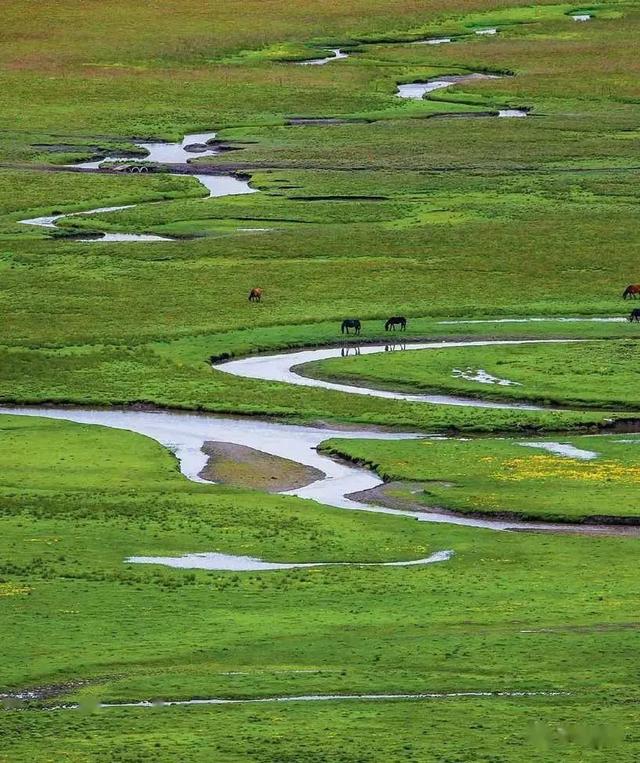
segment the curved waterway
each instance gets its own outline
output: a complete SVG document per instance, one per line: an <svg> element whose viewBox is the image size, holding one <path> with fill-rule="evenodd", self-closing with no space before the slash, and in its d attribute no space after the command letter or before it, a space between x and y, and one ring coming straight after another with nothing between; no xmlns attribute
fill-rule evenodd
<svg viewBox="0 0 640 763"><path fill-rule="evenodd" d="M44 407L0 408L1 413L44 417L105 426L132 431L150 437L171 450L177 457L182 473L193 482L208 482L200 476L209 458L202 450L205 441L228 442L256 449L318 469L324 476L306 486L281 493L313 500L329 506L412 518L418 521L442 523L497 530L513 529L539 531L600 532L603 526L520 521L514 518L478 518L437 510L414 511L389 508L362 502L350 496L379 487L384 482L373 472L319 453L317 449L322 442L331 438L396 440L429 437L419 433L394 433L366 430L345 430L295 425L245 418L235 418L164 411L153 412L129 410L48 408ZM286 381L307 386L317 386L353 393L432 403L482 407L523 408L519 404L496 403L446 396L415 396L387 391L339 385L298 376L292 369L293 363L340 355L340 347L281 355L261 356L220 364L216 368L248 378ZM498 340L415 344L415 349L440 349L448 347L549 343L579 340ZM385 345L362 347L363 354L384 351Z"/></svg>
<svg viewBox="0 0 640 763"><path fill-rule="evenodd" d="M488 79L500 79L500 75L492 75L480 73L472 73L465 75L449 75L422 82L415 82L397 85L397 96L406 99L421 100L429 93L462 83ZM523 118L528 116L528 111L524 109L512 108L504 108L490 114L483 112L470 112L464 116L486 116L491 115L503 118ZM436 44L432 41L424 41L424 44ZM460 116L460 114L453 112L449 116Z"/></svg>
<svg viewBox="0 0 640 763"><path fill-rule="evenodd" d="M303 375L305 363L343 356L344 347L330 347L319 349L305 350L271 355L253 356L214 364L216 370L247 378L283 382L300 386L317 387L354 394L423 403L503 409L542 410L539 406L521 403L488 401L460 396L440 394L419 394L398 392L373 388L336 383ZM405 345L407 349L418 350L440 350L448 348L568 343L582 340L548 339L550 340L486 340L464 341L418 342ZM385 344L372 344L358 347L358 353L362 355L374 354L386 351L389 345Z"/></svg>
<svg viewBox="0 0 640 763"><path fill-rule="evenodd" d="M431 92L449 87L455 84L461 84L467 82L490 79L499 79L499 75L491 75L479 73L473 73L465 75L449 75L433 79L423 82L416 82L397 85L397 95L403 98L420 100L427 94Z"/></svg>
<svg viewBox="0 0 640 763"><path fill-rule="evenodd" d="M164 142L148 142L134 141L135 145L147 152L146 156L136 160L123 156L110 156L67 166L82 169L99 171L104 163L116 163L129 164L135 161L150 162L161 165L187 165L195 156L213 156L221 151L210 143L215 139L216 132L185 135L182 141L174 143ZM256 193L257 189L251 188L249 182L228 174L194 174L187 175L193 177L209 192L207 198ZM56 222L64 218L130 209L139 205L130 204L120 206L102 207L84 211L59 214L20 220L21 224L37 226L47 228L60 229ZM97 232L95 236L76 240L83 242L166 242L174 239L152 234L140 234Z"/></svg>
<svg viewBox="0 0 640 763"><path fill-rule="evenodd" d="M324 57L295 62L299 65L323 65L337 60L349 58L349 54L346 53L339 48L330 49L332 55Z"/></svg>

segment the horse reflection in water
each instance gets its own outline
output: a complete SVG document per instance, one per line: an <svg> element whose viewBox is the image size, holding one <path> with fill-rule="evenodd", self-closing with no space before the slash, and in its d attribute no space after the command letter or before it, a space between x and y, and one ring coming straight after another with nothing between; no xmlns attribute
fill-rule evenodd
<svg viewBox="0 0 640 763"><path fill-rule="evenodd" d="M346 357L352 355L356 356L361 354L361 350L360 346L346 346L346 345L341 348L341 356Z"/></svg>
<svg viewBox="0 0 640 763"><path fill-rule="evenodd" d="M406 343L393 343L387 343L384 348L385 352L401 351L406 350Z"/></svg>

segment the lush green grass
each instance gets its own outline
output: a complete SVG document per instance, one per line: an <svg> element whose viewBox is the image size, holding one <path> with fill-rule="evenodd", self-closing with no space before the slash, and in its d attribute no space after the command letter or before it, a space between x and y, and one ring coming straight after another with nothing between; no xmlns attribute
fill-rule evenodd
<svg viewBox="0 0 640 763"><path fill-rule="evenodd" d="M311 6L306 0L220 4L166 0L132 10L119 0L81 5L63 0L26 9L12 0L2 12L9 34L0 52L3 107L0 122L0 161L22 164L0 170L0 286L4 317L0 334L0 400L111 405L138 402L216 411L445 429L557 428L601 421L604 414L484 412L385 401L238 379L209 369L208 357L340 340L338 325L346 315L363 318L365 340L377 337L388 314L406 313L412 336L560 336L637 339L638 327L622 324L441 325L437 317L624 313L619 292L637 277L638 8L635 3L596 4L594 22L574 24L567 4L529 6L517 0L441 0L436 4L372 0ZM567 760L635 760L635 541L502 534L329 509L295 499L185 482L168 452L130 433L3 416L0 422L0 614L5 648L0 687L24 687L79 678L97 681L77 690L78 697L125 698L502 689L567 690L571 697L453 700L447 702L228 707L88 714L32 711L0 713L1 763L240 760L323 763L404 760L500 763ZM206 160L209 166L246 169L261 193L243 198L204 199L196 181L168 176L129 177L33 172L38 163L61 163L130 148L137 137L179 138L186 132L212 129L243 150ZM324 568L253 574L191 572L123 564L127 555L216 550L280 560L385 560L414 558L445 547L456 550L452 561L424 568ZM561 494L567 515L597 504L605 514L634 511L627 487L614 481L591 486L556 473L503 484L504 499L532 498L527 510L552 513L549 498ZM456 86L421 102L403 102L394 95L397 83L463 71L515 72L517 76ZM611 387L630 390L624 402L568 372L558 394L633 405L631 360L624 360ZM99 229L199 238L159 244L81 244L64 234ZM60 233L18 225L24 217L146 201L135 209L62 221ZM507 105L533 107L528 120L430 118L441 113L481 112ZM283 62L310 56L324 45L349 47L351 58L322 68ZM379 121L328 127L285 127L291 115L363 117ZM574 349L559 346L546 366L534 354L521 361L531 379L531 359L544 371L566 365ZM486 499L488 475L467 467L466 498ZM467 35L450 46L402 46L398 41L445 34ZM634 451L607 444L607 460L630 468ZM266 290L262 305L247 304L248 289L259 284ZM403 474L431 468L412 453ZM494 39L474 35L475 28L499 26ZM240 234L238 227L275 227L266 234ZM396 445L385 445L376 463L395 458ZM442 442L443 466L461 468ZM612 364L608 344L591 363ZM506 358L492 349L481 356L486 363ZM489 453L496 442L462 444ZM569 741L557 729L571 723Z"/></svg>
<svg viewBox="0 0 640 763"><path fill-rule="evenodd" d="M337 322L287 327L275 326L191 337L171 342L153 342L142 346L98 345L44 348L3 347L0 368L0 399L7 403L73 403L99 406L142 402L159 406L267 416L273 414L303 420L345 420L368 424L383 424L430 431L460 429L480 431L572 428L602 423L616 414L597 412L491 410L413 403L350 395L328 390L252 380L229 375L210 367L207 358L236 355L342 341ZM427 319L412 320L406 338L425 336L435 339L480 338L489 335L508 339L521 324L449 324ZM635 337L639 329L630 323L568 323L547 321L525 324L528 337ZM384 332L380 321L365 322L362 338L379 342L395 338ZM441 355L447 358L458 350L418 354L420 361ZM383 362L401 362L402 352L377 356ZM265 304L252 306L252 315L260 315ZM342 358L336 364L350 366L352 358ZM558 344L558 353L570 347ZM398 387L397 375L390 386Z"/></svg>
<svg viewBox="0 0 640 763"><path fill-rule="evenodd" d="M166 174L150 175L100 175L85 173L48 173L32 171L0 170L0 235L4 239L20 238L41 239L57 235L57 231L36 226L20 224L20 220L45 215L86 211L92 208L161 201L182 196L201 196L207 192L193 179ZM71 218L79 223L83 218Z"/></svg>
<svg viewBox="0 0 640 763"><path fill-rule="evenodd" d="M285 763L337 761L344 763L370 763L374 761L419 761L429 763L472 760L484 763L555 763L559 758L570 763L608 763L612 758L623 763L633 763L639 750L635 734L636 704L586 705L567 697L563 700L527 699L508 700L499 698L434 702L345 702L329 704L309 703L227 707L129 711L113 710L97 714L57 713L34 715L17 713L3 716L4 751L0 753L2 763L33 760L34 747L42 751L42 760L78 763L108 759L122 763L173 763L177 760L204 763L215 759L231 763L260 760L266 763Z"/></svg>
<svg viewBox="0 0 640 763"><path fill-rule="evenodd" d="M469 758L465 732L476 740L473 760L530 761L539 735L552 737L551 750L540 752L541 760L557 760L555 724L594 721L610 726L607 754L625 737L628 746L615 753L619 760L633 759L630 707L615 704L633 698L633 631L635 541L497 533L420 523L408 519L329 509L294 499L189 483L178 474L173 458L156 444L130 433L61 422L3 416L0 443L0 501L3 513L1 606L5 660L2 681L6 687L23 687L76 679L96 680L73 695L105 699L208 696L255 697L280 694L524 689L570 691L570 698L451 700L441 703L314 706L203 708L199 710L115 711L98 715L32 711L2 713L3 758L13 763L50 757L67 761L170 759L198 761L213 748L227 760L294 760L304 748L312 760L360 760ZM443 547L456 550L452 561L423 568L328 568L262 573L209 573L123 564L129 554L178 554L190 551L217 550L281 560L386 560L417 557ZM563 751L572 759L605 760L580 733ZM317 739L329 727L332 734L321 758ZM362 734L378 718L380 729L364 743ZM209 728L199 745L193 739L204 722ZM215 731L225 723L224 741ZM274 741L272 722L281 730Z"/></svg>
<svg viewBox="0 0 640 763"><path fill-rule="evenodd" d="M365 462L387 480L412 480L426 483L420 499L424 504L472 513L498 514L506 512L529 518L543 518L555 521L578 521L595 517L640 518L635 491L640 477L640 440L633 435L596 436L526 439L428 440L385 443L370 441L336 441L326 444L327 451ZM541 448L525 447L521 443L543 443L559 441L598 455L593 460L585 460L553 454Z"/></svg>
<svg viewBox="0 0 640 763"><path fill-rule="evenodd" d="M635 384L637 377L637 341L620 339L604 341L590 340L573 343L451 348L434 351L411 351L342 358L316 362L305 367L305 372L317 377L336 379L357 384L379 386L414 391L441 390L481 397L534 401L557 405L640 409L640 399ZM511 384L486 383L462 378L460 372L474 377L480 370ZM624 331L624 323L618 328Z"/></svg>

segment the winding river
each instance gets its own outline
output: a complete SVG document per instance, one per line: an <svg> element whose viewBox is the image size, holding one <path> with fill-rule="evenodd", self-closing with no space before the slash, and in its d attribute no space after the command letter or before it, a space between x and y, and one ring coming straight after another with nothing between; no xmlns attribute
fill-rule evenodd
<svg viewBox="0 0 640 763"><path fill-rule="evenodd" d="M316 450L322 442L331 438L395 440L429 437L425 434L325 428L265 421L247 417L237 418L170 411L139 411L128 409L75 409L40 407L3 407L1 413L36 416L104 426L132 431L150 437L171 450L178 459L182 473L193 482L208 482L200 476L209 458L201 449L207 441L225 442L248 447L318 469L324 475L308 485L281 493L311 500L333 507L408 517L420 521L451 524L502 531L512 529L537 531L541 530L599 532L602 526L577 525L466 516L438 510L418 512L375 505L355 499L352 495L370 490L382 484L382 480L371 471L329 457ZM261 379L323 388L347 393L434 404L515 409L533 409L517 403L501 403L444 395L417 395L338 384L302 376L296 370L296 366L314 360L340 356L340 348L333 347L289 353L249 357L215 365L216 370L252 379ZM412 345L415 349L428 351L452 347L553 343L578 340L495 340L489 341L432 342ZM360 348L363 354L384 352L386 345L372 345Z"/></svg>
<svg viewBox="0 0 640 763"><path fill-rule="evenodd" d="M299 65L323 65L338 60L348 58L350 55L338 48L331 49L332 55L324 57L295 62Z"/></svg>
<svg viewBox="0 0 640 763"><path fill-rule="evenodd" d="M305 350L272 355L253 356L219 363L214 366L217 370L246 378L283 382L300 386L316 387L354 394L413 402L446 405L468 406L482 408L532 410L541 410L539 406L529 404L508 402L498 402L466 397L441 394L423 394L407 393L336 383L303 375L304 370L303 366L310 362L340 357L343 353L343 347L329 347L328 348ZM516 345L531 344L552 344L574 342L582 340L477 340L461 341L417 342L406 346L416 350L440 350L448 348ZM359 354L364 355L385 352L389 344L372 344L358 347Z"/></svg>
<svg viewBox="0 0 640 763"><path fill-rule="evenodd" d="M136 161L148 162L168 168L175 166L187 166L193 157L214 156L221 152L214 144L216 132L186 134L180 142L146 141L133 141L134 145L147 154L141 158L119 155L111 155L66 166L76 170L99 171L111 164L132 164L137 167ZM403 99L422 100L426 94L456 84L485 79L499 79L498 75L470 73L463 75L450 75L427 81L402 84L397 86L397 95ZM229 174L200 174L194 173L190 175L208 190L208 198L255 193L257 189L251 188L249 182ZM69 217L83 216L134 208L137 203L117 206L102 207L81 211L42 216L18 220L21 224L59 230L58 221ZM80 242L88 243L143 242L166 242L176 240L169 237L145 233L141 234L99 231L87 238L75 238ZM350 56L339 48L332 48L330 56L295 62L299 65L323 65L336 60L345 59ZM506 108L498 110L497 117L527 117L527 110ZM420 41L412 44L438 44L451 42L451 38L433 38ZM476 35L492 35L498 33L496 28L474 30ZM259 231L270 230L261 228L241 229L237 231ZM299 119L297 123L305 123L305 119Z"/></svg>
<svg viewBox="0 0 640 763"><path fill-rule="evenodd" d="M421 100L429 93L449 87L456 84L492 79L501 79L500 75L483 74L478 72L461 75L447 75L422 82L418 81L397 85L397 96L404 99ZM529 112L525 109L511 108L504 108L494 112L468 112L462 116L497 116L501 118L520 118L527 117ZM426 44L434 44L434 41L422 41ZM451 116L461 116L454 112Z"/></svg>
<svg viewBox="0 0 640 763"><path fill-rule="evenodd" d="M191 159L197 156L212 156L220 153L220 149L210 144L215 140L216 132L185 135L179 143L134 141L135 145L146 152L142 161L168 166L187 166ZM187 175L193 177L208 190L208 198L256 193L257 189L251 188L248 181L236 177L230 174L194 174ZM130 209L139 205L130 204L118 206L94 208L86 211L66 213L20 220L21 224L58 229L57 222L64 218ZM173 241L174 239L152 234L139 234L99 232L95 237L75 239L82 242L142 242ZM77 169L99 171L105 163L118 163L127 164L132 162L131 157L113 155L67 166Z"/></svg>
<svg viewBox="0 0 640 763"><path fill-rule="evenodd" d="M316 451L322 441L332 438L362 438L391 439L413 438L425 435L320 428L265 421L164 411L150 411L21 407L3 409L7 413L53 418L130 430L152 438L174 452L186 477L197 482L207 481L200 476L208 460L202 447L206 442L217 441L249 447L321 470L323 477L303 487L283 493L317 501L330 506L412 517L419 521L440 522L492 529L561 529L564 525L475 518L434 511L419 513L376 506L356 500L350 495L369 490L382 483L372 472L330 458ZM299 367L312 361L341 356L343 350L339 347L249 357L216 364L215 371L245 378L282 382L300 386L318 387L339 392L420 403L502 409L539 410L537 406L520 403L497 402L440 394L414 394L335 383L304 376ZM146 153L144 160L168 167L187 164L194 156L214 156L221 150L214 145L215 132L188 134L177 143L136 141L135 145ZM408 99L421 99L428 93L460 83L483 79L495 79L497 75L473 73L440 77L429 81L398 85L398 96ZM230 175L192 174L209 191L209 198L256 192L246 181ZM497 341L429 342L412 344L413 349L432 350L454 347L520 344L579 340L501 340ZM23 224L55 229L61 218L127 209L137 205L123 205L21 220ZM83 239L87 241L169 241L165 237L147 234L103 233L100 238ZM99 171L105 163L129 163L130 157L115 155L71 165L78 170ZM348 56L336 47L330 56L298 62L302 65L322 65ZM360 354L383 352L387 347L382 344L361 346ZM417 44L439 44L451 42L451 37L417 40ZM527 116L524 110L503 109L498 116ZM497 28L475 29L476 35L495 35Z"/></svg>

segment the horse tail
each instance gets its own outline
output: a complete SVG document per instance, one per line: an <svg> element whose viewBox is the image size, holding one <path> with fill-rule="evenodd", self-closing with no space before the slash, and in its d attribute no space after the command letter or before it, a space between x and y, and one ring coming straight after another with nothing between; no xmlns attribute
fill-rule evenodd
<svg viewBox="0 0 640 763"><path fill-rule="evenodd" d="M621 298L626 299L630 292L631 287L629 285L624 291Z"/></svg>
<svg viewBox="0 0 640 763"><path fill-rule="evenodd" d="M345 332L345 322L343 321L341 325L341 333L344 334Z"/></svg>

